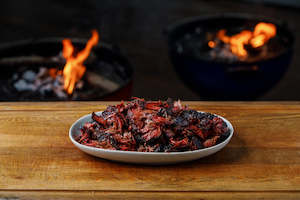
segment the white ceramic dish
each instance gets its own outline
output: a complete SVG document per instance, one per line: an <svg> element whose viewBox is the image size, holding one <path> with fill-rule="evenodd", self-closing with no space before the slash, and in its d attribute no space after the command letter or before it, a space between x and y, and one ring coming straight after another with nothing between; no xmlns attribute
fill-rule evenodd
<svg viewBox="0 0 300 200"><path fill-rule="evenodd" d="M102 158L110 160L129 163L148 164L154 165L171 164L189 161L195 160L204 157L208 156L215 153L225 147L231 139L233 135L234 130L232 125L229 121L222 117L217 115L217 116L221 118L225 121L227 125L230 130L230 135L226 140L219 144L211 147L193 151L177 152L137 152L131 151L111 150L91 147L78 143L74 138L78 137L80 133L80 130L84 123L91 121L91 114L82 117L75 122L71 127L69 131L69 136L73 144L78 148L84 152L91 155ZM101 112L96 113L100 114Z"/></svg>

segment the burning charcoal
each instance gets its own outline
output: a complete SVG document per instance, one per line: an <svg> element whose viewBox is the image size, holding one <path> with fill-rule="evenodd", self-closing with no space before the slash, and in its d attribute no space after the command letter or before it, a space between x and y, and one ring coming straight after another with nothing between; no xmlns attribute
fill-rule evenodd
<svg viewBox="0 0 300 200"><path fill-rule="evenodd" d="M52 91L52 87L51 83L47 84L46 84L40 87L39 90L41 94L46 95L44 94L48 93Z"/></svg>
<svg viewBox="0 0 300 200"><path fill-rule="evenodd" d="M63 88L64 81L62 76L60 75L56 76L56 77L53 84L55 88L56 87L64 89Z"/></svg>
<svg viewBox="0 0 300 200"><path fill-rule="evenodd" d="M48 76L48 69L45 67L40 67L39 70L38 74L36 75L36 79L40 79L46 76L47 74Z"/></svg>
<svg viewBox="0 0 300 200"><path fill-rule="evenodd" d="M40 85L38 85L37 91L38 89L41 94L45 94L44 92L48 91L48 90L50 91L53 87L53 79L51 77L47 77L46 79L41 80Z"/></svg>
<svg viewBox="0 0 300 200"><path fill-rule="evenodd" d="M68 97L68 96L63 89L64 88L54 87L53 90L56 95L57 96L62 99L67 99Z"/></svg>
<svg viewBox="0 0 300 200"><path fill-rule="evenodd" d="M28 83L23 79L22 79L18 80L18 81L14 83L14 87L19 91L32 91L36 90L36 89L35 85L31 84L32 83Z"/></svg>
<svg viewBox="0 0 300 200"><path fill-rule="evenodd" d="M42 84L42 80L40 79L36 79L33 84L37 87L35 88L39 88Z"/></svg>
<svg viewBox="0 0 300 200"><path fill-rule="evenodd" d="M61 76L57 76L55 80L51 77L50 77L48 72L48 68L42 67L41 66L38 73L33 72L32 70L28 70L24 72L21 76L22 76L22 79L20 79L14 83L14 87L20 92L25 91L30 92L33 94L28 93L27 95L31 95L35 94L40 95L43 97L49 96L53 96L54 95L61 99L65 99L68 97L63 88L63 80Z"/></svg>
<svg viewBox="0 0 300 200"><path fill-rule="evenodd" d="M36 78L36 73L31 70L28 70L24 72L22 78L23 76L23 79L29 82L33 82Z"/></svg>

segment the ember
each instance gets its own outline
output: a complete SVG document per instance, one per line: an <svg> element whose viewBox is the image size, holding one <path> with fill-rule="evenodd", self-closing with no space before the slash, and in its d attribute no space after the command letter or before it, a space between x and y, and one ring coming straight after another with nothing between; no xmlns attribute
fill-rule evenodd
<svg viewBox="0 0 300 200"><path fill-rule="evenodd" d="M158 101L156 102L143 100L145 99L134 98L134 100L125 105L124 103L114 106L110 106L99 115L92 113L92 121L85 124L81 130L81 136L76 140L82 144L100 148L116 150L150 152L161 152L188 151L200 149L212 146L225 140L229 135L229 130L226 124L221 118L209 113L201 113L181 105L180 101L173 101L169 99L165 102Z"/></svg>

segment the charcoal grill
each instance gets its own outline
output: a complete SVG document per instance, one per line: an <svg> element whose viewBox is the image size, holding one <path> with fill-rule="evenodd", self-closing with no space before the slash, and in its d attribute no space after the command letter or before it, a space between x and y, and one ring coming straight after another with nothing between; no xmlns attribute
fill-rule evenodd
<svg viewBox="0 0 300 200"><path fill-rule="evenodd" d="M214 15L192 18L181 21L169 26L166 31L168 42L170 58L177 73L182 80L191 88L198 93L203 99L214 100L253 100L260 96L272 88L283 76L287 70L293 54L293 49L294 37L284 22L264 17L260 17L244 14L230 14ZM178 51L178 44L181 39L187 35L196 31L201 32L216 31L222 29L229 29L239 27L250 28L259 22L266 22L276 24L278 37L284 37L284 50L273 56L267 56L255 61L226 61L214 59L203 55L195 56L186 52L182 52Z"/></svg>
<svg viewBox="0 0 300 200"><path fill-rule="evenodd" d="M13 88L5 85L10 77L18 70L25 67L34 70L42 66L53 68L53 67L62 68L65 63L64 59L58 60L47 59L56 56L62 51L62 43L63 38L43 38L45 39L26 40L0 45L0 101L59 101L62 99L50 97L42 97L38 95L25 95L18 92ZM102 43L93 48L91 57L95 59L88 59L85 65L87 68L87 72L98 74L104 73L98 62L107 63L112 67L108 70L122 78L122 82L119 87L111 91L104 91L99 88L94 87L90 89L88 87L86 92L82 92L75 98L68 98L68 100L114 100L129 99L131 96L133 70L127 58L121 54L119 48L112 45L101 42ZM86 39L71 38L72 42L77 49L83 49L87 41ZM31 59L32 54L39 59Z"/></svg>

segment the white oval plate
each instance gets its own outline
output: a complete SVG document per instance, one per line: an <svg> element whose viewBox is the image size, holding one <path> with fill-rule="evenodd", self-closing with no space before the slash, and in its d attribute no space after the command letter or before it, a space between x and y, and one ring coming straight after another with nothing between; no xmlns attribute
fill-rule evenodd
<svg viewBox="0 0 300 200"><path fill-rule="evenodd" d="M93 147L83 145L77 142L74 138L76 138L79 136L81 127L87 122L91 122L91 113L82 117L75 122L71 127L69 131L69 137L74 145L81 150L86 153L94 156L110 160L129 163L147 164L156 165L167 164L171 164L189 161L195 160L204 157L208 156L215 153L225 147L231 139L233 135L234 130L232 125L229 121L224 118L220 116L216 115L217 116L224 120L228 127L230 131L230 135L226 140L221 143L211 147L198 150L191 151L177 152L139 152L131 151L111 150ZM98 115L102 112L97 112Z"/></svg>

